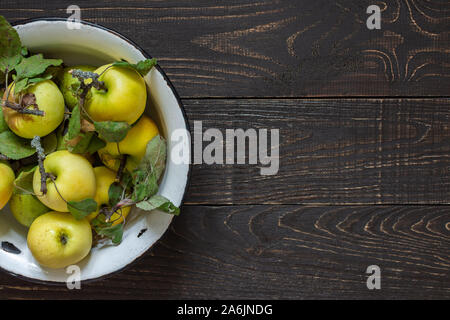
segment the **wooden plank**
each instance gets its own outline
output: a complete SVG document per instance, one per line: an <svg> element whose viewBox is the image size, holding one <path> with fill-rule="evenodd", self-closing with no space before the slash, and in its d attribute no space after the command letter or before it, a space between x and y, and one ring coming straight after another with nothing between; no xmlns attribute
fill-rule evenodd
<svg viewBox="0 0 450 320"><path fill-rule="evenodd" d="M295 1L235 0L227 2L206 0L196 1L194 6L187 0L166 1L122 0L95 1L78 1L83 19L115 29L134 40L152 55L157 58L183 97L272 97L361 96L448 96L450 61L450 3L439 0L412 0L406 1L390 0L380 3L382 11L382 30L369 30L366 25L368 6L375 3L370 0L313 1L301 0ZM73 1L3 0L0 14L11 20L48 16L68 17L66 9Z"/></svg>
<svg viewBox="0 0 450 320"><path fill-rule="evenodd" d="M221 165L194 165L190 188L185 202L189 204L300 204L315 203L338 204L450 204L450 99L411 100L407 99L334 99L278 100L266 99L254 100L202 99L184 101L193 132L195 121L202 121L203 132L209 128L218 128L225 137L226 129L280 129L280 165L278 173L272 176L261 176L259 165ZM211 142L203 142L204 149Z"/></svg>
<svg viewBox="0 0 450 320"><path fill-rule="evenodd" d="M208 207L188 206L183 208L181 216L176 218L170 229L159 243L139 261L119 274L98 282L82 284L82 290L68 290L63 286L54 287L27 283L0 272L0 297L9 298L108 299L114 298L139 299L303 299L331 298L354 299L450 299L450 293L450 207L446 206L311 206L240 206ZM381 290L368 290L366 268L371 265L378 265L381 270Z"/></svg>

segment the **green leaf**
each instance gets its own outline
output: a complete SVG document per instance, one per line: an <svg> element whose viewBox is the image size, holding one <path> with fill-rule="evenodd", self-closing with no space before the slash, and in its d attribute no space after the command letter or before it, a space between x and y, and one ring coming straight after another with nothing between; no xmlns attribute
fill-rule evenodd
<svg viewBox="0 0 450 320"><path fill-rule="evenodd" d="M139 202L154 196L158 191L158 180L164 171L165 167L167 149L165 140L161 136L157 135L147 144L146 153L144 157L141 161L137 169L132 172L134 190L132 196L132 201Z"/></svg>
<svg viewBox="0 0 450 320"><path fill-rule="evenodd" d="M96 230L97 234L101 236L104 236L111 239L113 244L117 245L121 243L123 238L123 234L124 228L123 230L124 224L122 223L119 224L114 226L102 228L103 229Z"/></svg>
<svg viewBox="0 0 450 320"><path fill-rule="evenodd" d="M56 151L58 142L57 139L56 133L52 133L43 138L43 147L46 155L47 155L55 151Z"/></svg>
<svg viewBox="0 0 450 320"><path fill-rule="evenodd" d="M43 81L49 80L53 78L53 75L51 74L45 74L40 77L32 78L28 80L29 87L30 86L36 84Z"/></svg>
<svg viewBox="0 0 450 320"><path fill-rule="evenodd" d="M113 207L118 203L119 203L122 197L124 191L120 184L118 182L114 182L114 183L110 185L108 193L109 199L109 204L112 208Z"/></svg>
<svg viewBox="0 0 450 320"><path fill-rule="evenodd" d="M48 67L53 66L57 66L61 65L63 61L60 59L44 59L42 54L38 54L32 56L28 58L23 58L21 62L17 65L15 69L17 74L17 80L21 80L27 78L33 78L38 76L45 72Z"/></svg>
<svg viewBox="0 0 450 320"><path fill-rule="evenodd" d="M69 118L68 130L65 137L66 141L71 140L75 138L79 135L81 128L81 114L80 109L78 104L77 104L72 111L70 119Z"/></svg>
<svg viewBox="0 0 450 320"><path fill-rule="evenodd" d="M4 132L8 130L9 130L9 128L5 120L4 119L3 111L1 107L0 108L0 133Z"/></svg>
<svg viewBox="0 0 450 320"><path fill-rule="evenodd" d="M106 142L102 140L95 134L94 133L87 148L85 152L91 154L92 154L105 147L106 146Z"/></svg>
<svg viewBox="0 0 450 320"><path fill-rule="evenodd" d="M68 208L70 212L75 218L75 219L80 220L84 218L93 212L97 210L97 203L95 200L91 199L84 199L86 200L78 201L79 202L73 201L69 201L67 204Z"/></svg>
<svg viewBox="0 0 450 320"><path fill-rule="evenodd" d="M0 134L0 153L13 160L19 160L30 156L36 153L36 151L30 144L30 140L24 139L17 136L11 131L6 131Z"/></svg>
<svg viewBox="0 0 450 320"><path fill-rule="evenodd" d="M116 122L106 121L104 122L94 122L95 128L99 134L100 137L108 142L119 142L123 140L126 136L131 127L128 123L124 122Z"/></svg>
<svg viewBox="0 0 450 320"><path fill-rule="evenodd" d="M20 53L22 56L26 57L28 54L29 53L27 48L26 47L22 47Z"/></svg>
<svg viewBox="0 0 450 320"><path fill-rule="evenodd" d="M80 133L79 136L71 141L66 141L67 150L71 152L72 153L78 154L82 154L86 153L89 146L93 137L94 133L90 132L86 133Z"/></svg>
<svg viewBox="0 0 450 320"><path fill-rule="evenodd" d="M52 75L43 75L42 77L32 78L33 79L26 78L19 80L15 83L14 90L14 94L17 95L22 92L23 92L27 89L33 85L43 81L52 79Z"/></svg>
<svg viewBox="0 0 450 320"><path fill-rule="evenodd" d="M112 240L112 243L116 245L120 244L122 242L124 229L124 224L122 223L114 226L113 227L111 222L106 222L102 219L103 215L99 215L91 221L92 226L98 235L106 237Z"/></svg>
<svg viewBox="0 0 450 320"><path fill-rule="evenodd" d="M146 149L146 153L144 157L139 165L139 169L144 170L150 172L154 172L158 181L165 169L167 152L167 147L165 139L159 135L157 135L148 143Z"/></svg>
<svg viewBox="0 0 450 320"><path fill-rule="evenodd" d="M26 78L15 82L14 89L14 93L17 97L18 93L19 93L25 90L28 86L28 78Z"/></svg>
<svg viewBox="0 0 450 320"><path fill-rule="evenodd" d="M72 153L79 154L92 154L105 147L107 145L103 140L99 139L97 135L93 132L88 132L84 133L81 133L72 140L67 140L66 135L63 142L64 148Z"/></svg>
<svg viewBox="0 0 450 320"><path fill-rule="evenodd" d="M137 169L133 173L133 182L134 188L132 196L132 200L135 202L139 202L149 198L154 195L158 192L158 186L157 179L154 173L155 172Z"/></svg>
<svg viewBox="0 0 450 320"><path fill-rule="evenodd" d="M147 211L151 211L157 209L164 211L164 212L176 215L180 215L180 209L174 205L171 201L164 197L160 195L154 195L149 199L145 201L139 202L136 206L141 209Z"/></svg>
<svg viewBox="0 0 450 320"><path fill-rule="evenodd" d="M3 16L0 16L0 69L4 74L7 70L12 71L20 62L22 58L21 54L22 48L20 38L17 32L7 21Z"/></svg>
<svg viewBox="0 0 450 320"><path fill-rule="evenodd" d="M35 166L30 169L26 170L23 170L15 180L14 183L14 193L17 194L34 194L33 185L33 179L35 170L38 166Z"/></svg>
<svg viewBox="0 0 450 320"><path fill-rule="evenodd" d="M133 68L143 76L145 76L153 67L157 65L157 60L154 58L150 59L148 59L140 61L136 64L131 64L125 61L119 61L112 64L112 66L127 67Z"/></svg>

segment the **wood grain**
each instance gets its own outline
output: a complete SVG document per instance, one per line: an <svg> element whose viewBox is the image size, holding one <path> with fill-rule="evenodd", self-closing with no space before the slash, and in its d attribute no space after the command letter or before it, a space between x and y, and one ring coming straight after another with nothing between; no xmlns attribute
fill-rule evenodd
<svg viewBox="0 0 450 320"><path fill-rule="evenodd" d="M186 206L161 241L139 261L118 275L98 282L82 284L82 290L67 290L64 285L56 287L30 284L0 272L0 296L9 298L106 299L112 298L139 299L288 299L328 298L355 299L450 299L450 206L355 206L351 207L329 206L237 206L212 207ZM366 286L367 277L366 270L369 265L378 265L381 269L381 290L368 290Z"/></svg>
<svg viewBox="0 0 450 320"><path fill-rule="evenodd" d="M273 176L260 176L260 165L194 165L190 188L185 202L189 204L301 204L314 203L337 204L450 204L450 99L411 100L407 99L322 99L280 100L264 99L254 100L203 99L184 101L193 131L194 121L203 121L203 131L209 128L218 128L225 135L225 129L280 129L280 168L278 174ZM203 147L207 146L211 142L204 142Z"/></svg>
<svg viewBox="0 0 450 320"><path fill-rule="evenodd" d="M77 1L84 20L101 24L119 31L134 40L152 55L157 58L183 97L249 97L362 96L448 96L450 60L450 2L438 0L389 0L377 2L382 11L382 30L368 30L366 8L375 3L370 0L309 1L271 0L196 1L194 6L188 0L164 1L122 1ZM3 0L0 14L12 21L28 18L47 16L68 17L66 9L74 1Z"/></svg>
<svg viewBox="0 0 450 320"><path fill-rule="evenodd" d="M203 121L203 129L280 129L280 169L276 176L261 176L259 165L194 165L191 182L182 211L161 240L144 256L125 270L106 279L82 285L82 290L69 290L64 286L50 286L30 283L0 272L0 299L375 299L450 299L450 102L448 89L450 82L450 2L441 0L328 1L252 0L189 0L78 0L83 19L117 30L136 42L159 61L182 97L193 130L194 121ZM13 21L46 16L69 17L66 8L74 3L68 0L2 0L0 14ZM378 4L382 11L382 30L369 31L366 26L366 7ZM370 264L381 267L381 290L367 290L365 270Z"/></svg>

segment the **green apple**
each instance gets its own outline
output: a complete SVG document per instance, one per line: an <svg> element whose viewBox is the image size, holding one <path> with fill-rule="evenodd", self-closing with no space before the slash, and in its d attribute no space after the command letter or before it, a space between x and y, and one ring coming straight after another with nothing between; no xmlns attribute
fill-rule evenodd
<svg viewBox="0 0 450 320"><path fill-rule="evenodd" d="M34 196L30 194L13 194L10 201L10 207L11 211L18 222L26 227L30 227L33 221L38 217L50 211L50 209L44 205Z"/></svg>
<svg viewBox="0 0 450 320"><path fill-rule="evenodd" d="M46 80L38 83L28 88L24 94L29 93L34 94L39 110L44 111L44 116L25 114L19 113L12 109L3 106L2 109L5 120L9 128L17 135L24 138L31 139L37 136L45 136L52 132L60 125L64 118L65 107L63 96L59 89L54 82L50 80ZM14 90L12 87L8 100L18 102L19 98L14 96ZM33 108L31 105L29 108Z"/></svg>
<svg viewBox="0 0 450 320"><path fill-rule="evenodd" d="M80 83L78 79L73 77L69 72L74 69L78 69L84 71L88 71L92 72L96 70L96 67L85 65L79 65L71 67L66 67L63 72L60 78L60 88L67 106L71 110L78 104L78 98L74 92L74 88L76 88Z"/></svg>
<svg viewBox="0 0 450 320"><path fill-rule="evenodd" d="M73 154L66 150L62 150L54 152L47 156L44 162L45 172L55 175L55 182L47 178L47 192L44 196L41 191L41 177L40 170L36 169L33 178L33 186L34 192L42 203L53 210L61 212L69 212L66 201L79 201L94 197L96 192L96 183L94 170L90 162L84 156Z"/></svg>
<svg viewBox="0 0 450 320"><path fill-rule="evenodd" d="M145 109L147 97L146 84L143 78L138 72L131 68L123 67L110 67L110 65L105 65L95 70L95 73L100 74L104 71L99 80L104 82L107 90L99 90L92 88L90 94L86 99L85 108L91 117L96 121L105 121L126 122L129 124L136 122L143 113Z"/></svg>
<svg viewBox="0 0 450 320"><path fill-rule="evenodd" d="M11 197L13 192L14 185L15 175L13 171L9 165L4 162L0 162L0 211L7 204Z"/></svg>
<svg viewBox="0 0 450 320"><path fill-rule="evenodd" d="M158 128L153 120L147 116L145 114L130 130L124 140L118 143L109 143L103 148L98 151L99 156L103 163L109 168L117 171L119 168L122 155L128 155L127 160L126 167L129 172L133 171L139 164L142 159L145 155L148 142L152 140L159 132Z"/></svg>
<svg viewBox="0 0 450 320"><path fill-rule="evenodd" d="M92 231L89 223L86 219L76 220L70 213L53 212L49 212L37 218L32 224L29 230L27 238L28 247L36 260L43 266L56 269L63 268L77 263L84 259L90 252L92 245Z"/></svg>
<svg viewBox="0 0 450 320"><path fill-rule="evenodd" d="M96 211L89 215L87 218L90 221L96 217L99 213L100 208L105 205L109 205L109 189L111 185L115 182L117 173L105 167L101 166L102 167L95 167L94 170L96 178L97 187L96 194L94 199L97 203L98 207ZM121 223L128 215L132 207L124 207L120 213L115 213L112 215L110 220L113 224L113 226Z"/></svg>

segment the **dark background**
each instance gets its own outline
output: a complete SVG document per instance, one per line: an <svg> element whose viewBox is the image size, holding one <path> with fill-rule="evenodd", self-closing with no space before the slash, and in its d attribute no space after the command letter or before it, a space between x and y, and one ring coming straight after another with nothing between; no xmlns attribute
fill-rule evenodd
<svg viewBox="0 0 450 320"><path fill-rule="evenodd" d="M30 283L0 272L0 298L29 298L240 299L309 299L313 298L350 299L412 299L450 298L450 99L450 3L445 0L328 1L201 0L141 1L45 1L1 0L0 13L12 22L28 18L47 16L67 17L66 8L73 3L82 8L82 19L115 29L136 42L159 61L180 94L190 121L202 120L204 128L280 128L280 170L277 176L260 176L258 167L250 165L228 166L194 165L190 189L181 212L162 239L140 260L122 272L100 281L83 284L81 290L68 290L63 286L48 286ZM366 8L377 3L382 9L382 30L368 30ZM381 267L381 290L367 290L365 268L374 264Z"/></svg>

